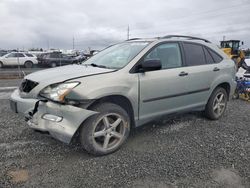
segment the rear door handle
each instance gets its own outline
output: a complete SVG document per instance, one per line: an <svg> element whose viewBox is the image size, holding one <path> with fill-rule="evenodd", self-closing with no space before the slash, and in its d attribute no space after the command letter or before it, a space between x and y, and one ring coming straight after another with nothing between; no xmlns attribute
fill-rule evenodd
<svg viewBox="0 0 250 188"><path fill-rule="evenodd" d="M179 76L187 76L188 74L189 73L183 71L179 73Z"/></svg>
<svg viewBox="0 0 250 188"><path fill-rule="evenodd" d="M221 70L217 67L216 67L212 70L215 71L219 71Z"/></svg>

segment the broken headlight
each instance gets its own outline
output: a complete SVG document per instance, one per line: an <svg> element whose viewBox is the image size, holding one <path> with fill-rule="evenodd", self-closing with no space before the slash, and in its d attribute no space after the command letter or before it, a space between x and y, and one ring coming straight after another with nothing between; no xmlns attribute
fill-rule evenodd
<svg viewBox="0 0 250 188"><path fill-rule="evenodd" d="M39 95L48 99L50 99L57 102L64 102L65 96L74 88L81 83L79 82L68 82L64 83L53 84L46 87L42 90L40 91Z"/></svg>

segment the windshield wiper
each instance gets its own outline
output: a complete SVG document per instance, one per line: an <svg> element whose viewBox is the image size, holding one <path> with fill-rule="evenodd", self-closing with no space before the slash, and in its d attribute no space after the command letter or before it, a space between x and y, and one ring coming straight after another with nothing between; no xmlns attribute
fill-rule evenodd
<svg viewBox="0 0 250 188"><path fill-rule="evenodd" d="M108 67L104 65L99 65L94 63L88 64L82 63L82 65L89 66L97 67L100 68L113 69L119 69L115 67Z"/></svg>
<svg viewBox="0 0 250 188"><path fill-rule="evenodd" d="M89 64L94 67L103 68L108 68L106 66L102 65L98 65L94 63Z"/></svg>

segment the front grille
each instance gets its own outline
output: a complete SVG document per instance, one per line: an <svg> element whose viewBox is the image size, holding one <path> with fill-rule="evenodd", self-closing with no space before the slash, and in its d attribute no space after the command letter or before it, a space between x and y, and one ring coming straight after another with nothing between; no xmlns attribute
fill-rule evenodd
<svg viewBox="0 0 250 188"><path fill-rule="evenodd" d="M24 79L21 84L19 88L19 90L23 92L28 93L34 88L38 85L38 83L27 79Z"/></svg>

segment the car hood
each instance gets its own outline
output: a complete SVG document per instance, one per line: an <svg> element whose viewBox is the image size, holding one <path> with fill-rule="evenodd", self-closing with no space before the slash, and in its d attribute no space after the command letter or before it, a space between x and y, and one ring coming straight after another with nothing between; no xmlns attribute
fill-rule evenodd
<svg viewBox="0 0 250 188"><path fill-rule="evenodd" d="M98 74L112 72L116 70L114 69L107 69L95 67L84 65L68 65L66 66L58 67L40 71L30 74L25 77L25 79L28 79L40 83L44 82L45 83L51 83L49 84L60 82L71 79Z"/></svg>

